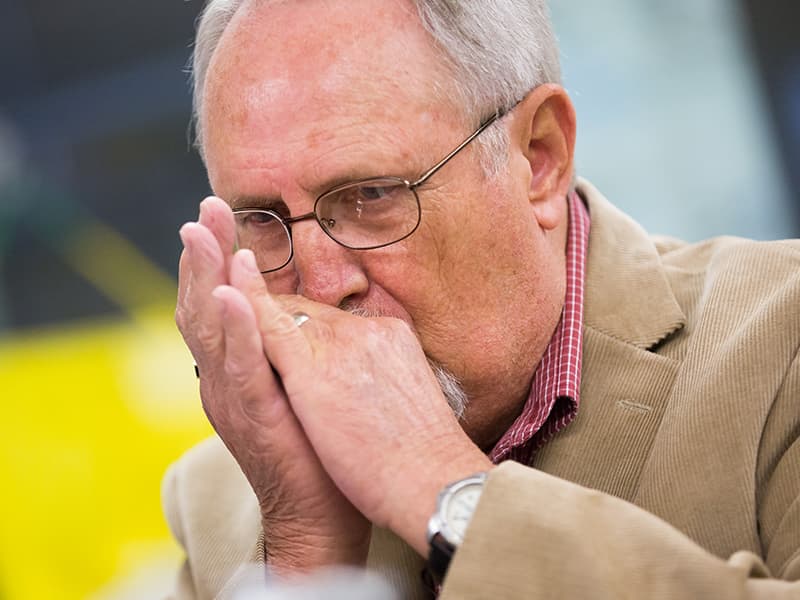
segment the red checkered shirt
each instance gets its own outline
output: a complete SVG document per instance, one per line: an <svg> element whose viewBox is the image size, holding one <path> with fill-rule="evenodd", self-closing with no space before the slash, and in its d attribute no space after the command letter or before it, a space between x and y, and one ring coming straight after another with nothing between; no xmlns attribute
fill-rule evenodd
<svg viewBox="0 0 800 600"><path fill-rule="evenodd" d="M569 196L569 222L566 255L566 288L565 301L560 321L544 353L533 377L530 393L522 412L492 450L489 457L495 464L510 459L525 464L529 464L535 452L575 418L579 406L583 327L583 305L585 273L590 224L590 217L587 209L576 192Z"/></svg>

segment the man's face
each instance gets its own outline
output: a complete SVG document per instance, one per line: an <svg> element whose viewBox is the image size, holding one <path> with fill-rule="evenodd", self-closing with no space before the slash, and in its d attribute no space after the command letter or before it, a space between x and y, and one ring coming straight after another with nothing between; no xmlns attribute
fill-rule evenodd
<svg viewBox="0 0 800 600"><path fill-rule="evenodd" d="M233 206L269 206L288 216L309 212L317 195L340 183L367 177L398 176L412 181L448 153L476 127L452 101L442 100L435 90L449 89L439 58L411 6L398 1L351 0L345 4L312 0L305 2L254 3L237 14L219 45L208 74L203 119L208 176L215 193ZM348 250L331 241L313 220L293 224L294 260L281 271L266 276L271 292L302 295L325 304L361 308L407 321L415 330L427 355L459 377L471 401L464 427L478 443L491 441L499 412L526 394L531 376L556 323L564 295L560 259L537 223L528 199L530 166L512 150L507 174L489 180L483 175L474 146L468 147L419 190L422 213L420 228L409 238L388 247L366 251Z"/></svg>

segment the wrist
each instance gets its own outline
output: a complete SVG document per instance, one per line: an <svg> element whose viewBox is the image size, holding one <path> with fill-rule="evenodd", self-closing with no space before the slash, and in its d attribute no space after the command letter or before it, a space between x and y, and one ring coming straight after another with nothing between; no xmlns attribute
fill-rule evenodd
<svg viewBox="0 0 800 600"><path fill-rule="evenodd" d="M446 576L452 558L457 549L462 545L466 531L471 522L487 477L487 472L484 471L450 483L442 490L437 498L437 509L428 521L427 536L429 550L427 569L434 582L441 584Z"/></svg>
<svg viewBox="0 0 800 600"><path fill-rule="evenodd" d="M298 523L286 524L277 524L271 519L263 519L262 524L265 535L265 563L275 575L282 577L312 572L323 567L341 565L365 567L369 548L371 528L367 524L362 531L334 532L323 532L316 528L307 528Z"/></svg>
<svg viewBox="0 0 800 600"><path fill-rule="evenodd" d="M429 547L427 536L428 523L435 511L439 494L449 484L478 473L489 471L494 465L476 446L470 444L470 449L450 455L440 456L435 460L425 461L424 465L418 465L413 469L409 469L408 473L398 486L402 491L394 495L394 500L389 507L390 513L387 518L388 528L403 539L423 557L428 557Z"/></svg>

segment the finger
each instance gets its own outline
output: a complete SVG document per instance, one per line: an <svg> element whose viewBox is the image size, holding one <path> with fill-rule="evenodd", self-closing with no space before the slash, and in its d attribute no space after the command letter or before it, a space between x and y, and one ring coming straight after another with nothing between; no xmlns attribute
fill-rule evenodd
<svg viewBox="0 0 800 600"><path fill-rule="evenodd" d="M208 228L214 236L221 250L225 265L229 265L235 246L235 223L232 211L228 205L218 197L210 196L201 202L200 207L200 216L199 223Z"/></svg>
<svg viewBox="0 0 800 600"><path fill-rule="evenodd" d="M178 298L177 302L180 306L185 298L189 286L189 282L191 275L191 269L189 263L189 258L187 253L185 250L181 252L179 263L178 284Z"/></svg>
<svg viewBox="0 0 800 600"><path fill-rule="evenodd" d="M230 285L241 291L252 303L259 297L268 293L268 291L264 277L257 268L255 258L253 252L248 249L243 249L236 252L232 258L229 269L229 273Z"/></svg>
<svg viewBox="0 0 800 600"><path fill-rule="evenodd" d="M341 312L339 309L332 306L316 302L299 295L281 295L273 294L272 298L283 310L291 314L304 313L315 319Z"/></svg>
<svg viewBox="0 0 800 600"><path fill-rule="evenodd" d="M261 300L261 297L269 293L263 274L257 269L256 262L252 251L248 249L243 249L236 252L231 260L229 275L230 285L241 291L250 301L255 310ZM293 295L275 295L270 295L282 310L292 315L299 313L305 313L311 317L316 318L332 312L339 312L336 308L309 300L301 296ZM256 310L256 316L258 320L261 311Z"/></svg>
<svg viewBox="0 0 800 600"><path fill-rule="evenodd" d="M188 256L187 260L191 275L189 282L190 294L195 295L199 294L208 295L218 286L227 283L227 274L224 257L215 237L208 228L198 223L186 223L179 232Z"/></svg>
<svg viewBox="0 0 800 600"><path fill-rule="evenodd" d="M222 307L225 354L223 366L228 382L238 391L236 395L246 413L251 416L267 416L272 407L267 399L274 396L278 385L265 355L254 312L249 302L241 292L229 286L220 286L214 290L213 296Z"/></svg>
<svg viewBox="0 0 800 600"><path fill-rule="evenodd" d="M234 234L232 230L233 224L228 222L230 210L219 198L210 197L200 203L200 212L199 223L206 227L212 234L220 247L224 263L227 256L231 254L234 244ZM185 250L181 255L179 266L179 276L178 299L179 303L183 300L187 292L191 275L190 263L188 254ZM181 234L182 241L186 244L183 234Z"/></svg>
<svg viewBox="0 0 800 600"><path fill-rule="evenodd" d="M253 253L249 250L240 250L235 255L231 263L231 282L247 299L253 309L267 357L283 378L287 375L295 361L309 355L310 347L307 339L293 318L293 313L288 311L269 293L262 275L259 271Z"/></svg>
<svg viewBox="0 0 800 600"><path fill-rule="evenodd" d="M227 283L227 276L221 250L212 233L204 226L197 223L186 223L179 232L185 246L185 256L183 265L187 272L183 295L178 305L176 318L190 348L201 368L201 373L211 366L204 355L219 356L224 347L224 340L220 304L212 299L211 294L216 287Z"/></svg>

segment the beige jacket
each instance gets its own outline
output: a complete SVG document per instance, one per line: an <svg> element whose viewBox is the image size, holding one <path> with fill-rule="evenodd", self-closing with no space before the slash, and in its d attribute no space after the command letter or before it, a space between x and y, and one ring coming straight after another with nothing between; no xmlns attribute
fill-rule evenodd
<svg viewBox="0 0 800 600"><path fill-rule="evenodd" d="M592 219L587 276L581 404L577 419L536 455L532 468L508 462L492 471L462 547L455 554L442 594L443 599L563 598L800 599L800 258L800 241L762 243L726 238L689 245L671 239L653 239L585 182L578 189L588 203ZM237 466L218 439L196 447L170 469L164 484L164 504L168 522L187 554L175 598L226 597L234 574L243 563L264 560L257 501ZM425 598L418 582L423 560L389 532L374 531L369 563L403 590L404 597Z"/></svg>

